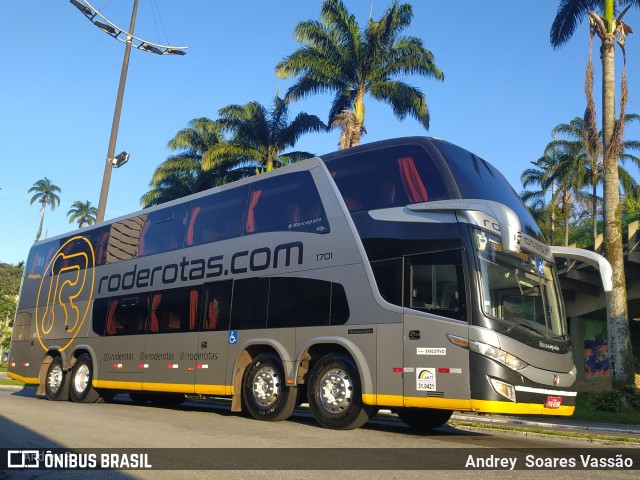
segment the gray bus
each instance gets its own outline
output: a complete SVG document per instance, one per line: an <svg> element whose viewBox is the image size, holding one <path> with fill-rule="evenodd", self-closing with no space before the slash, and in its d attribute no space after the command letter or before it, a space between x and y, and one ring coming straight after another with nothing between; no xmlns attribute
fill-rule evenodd
<svg viewBox="0 0 640 480"><path fill-rule="evenodd" d="M301 162L34 244L29 253L14 325L8 376L37 387L48 399L81 402L107 401L126 391L135 403L178 404L190 396L231 397L232 412L246 411L258 420L286 420L298 405L306 401L318 422L326 428L345 429L361 427L381 407L395 411L406 424L425 431L445 424L453 411L569 415L574 411L576 374L553 254L583 260L601 270L605 290L611 288L610 265L593 252L547 246L537 224L503 176L488 162L457 146L435 138L411 137L372 143Z"/></svg>

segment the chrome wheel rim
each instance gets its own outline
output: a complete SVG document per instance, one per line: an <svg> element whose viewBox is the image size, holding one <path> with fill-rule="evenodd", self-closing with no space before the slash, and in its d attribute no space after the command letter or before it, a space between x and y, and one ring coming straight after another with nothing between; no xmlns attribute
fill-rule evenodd
<svg viewBox="0 0 640 480"><path fill-rule="evenodd" d="M89 366L85 364L81 364L80 366L76 367L76 370L73 381L74 381L74 388L77 393L82 393L86 390L90 380L90 371Z"/></svg>
<svg viewBox="0 0 640 480"><path fill-rule="evenodd" d="M63 373L62 368L60 364L55 364L50 370L47 379L47 383L49 390L52 394L56 394L62 385L63 379Z"/></svg>
<svg viewBox="0 0 640 480"><path fill-rule="evenodd" d="M256 372L253 377L252 387L253 397L257 405L258 405L264 408L269 408L275 404L280 394L281 388L278 372L271 366L265 365Z"/></svg>
<svg viewBox="0 0 640 480"><path fill-rule="evenodd" d="M324 373L319 383L319 399L322 407L328 412L334 414L338 414L343 412L352 404L353 388L353 383L349 374L345 371L339 368L333 368Z"/></svg>

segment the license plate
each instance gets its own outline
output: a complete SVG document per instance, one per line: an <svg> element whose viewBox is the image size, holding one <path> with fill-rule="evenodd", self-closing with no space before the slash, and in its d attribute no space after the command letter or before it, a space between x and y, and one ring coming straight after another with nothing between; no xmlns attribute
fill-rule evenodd
<svg viewBox="0 0 640 480"><path fill-rule="evenodd" d="M560 397L550 397L552 396L548 397L545 403L545 408L550 409L556 409L560 407L562 402L562 398Z"/></svg>

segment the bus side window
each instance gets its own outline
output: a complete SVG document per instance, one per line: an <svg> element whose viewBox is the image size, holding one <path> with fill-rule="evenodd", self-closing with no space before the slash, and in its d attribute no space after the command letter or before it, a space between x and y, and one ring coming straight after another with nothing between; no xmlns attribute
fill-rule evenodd
<svg viewBox="0 0 640 480"><path fill-rule="evenodd" d="M241 236L242 232L243 217L246 207L249 186L243 186L204 197L193 201L189 218L185 243L187 247Z"/></svg>
<svg viewBox="0 0 640 480"><path fill-rule="evenodd" d="M195 331L198 312L198 306L199 292L198 287L167 290L155 293L151 297L150 320L150 333L156 333L185 332Z"/></svg>
<svg viewBox="0 0 640 480"><path fill-rule="evenodd" d="M231 313L231 324L230 329L234 330L249 329L262 329L266 327L269 286L269 278L248 278L234 281L232 306Z"/></svg>
<svg viewBox="0 0 640 480"><path fill-rule="evenodd" d="M146 294L142 294L137 296L122 297L117 299L111 299L108 310L105 333L107 336L116 335L129 335L146 333L149 314L150 295Z"/></svg>
<svg viewBox="0 0 640 480"><path fill-rule="evenodd" d="M293 231L323 233L329 233L329 226L323 206L310 172L296 172L289 174L271 178L256 182L252 185L245 218L245 234L276 231Z"/></svg>
<svg viewBox="0 0 640 480"><path fill-rule="evenodd" d="M231 306L233 280L216 282L205 285L204 298L204 312L201 330L206 331L221 331L229 329Z"/></svg>
<svg viewBox="0 0 640 480"><path fill-rule="evenodd" d="M182 248L187 228L187 218L189 210L189 204L183 204L153 212L149 214L143 227L138 246L138 252L139 256L143 256L155 254Z"/></svg>
<svg viewBox="0 0 640 480"><path fill-rule="evenodd" d="M269 308L267 324L268 328L298 327L313 326L330 326L331 282L320 280L290 277L275 277L271 279L269 290Z"/></svg>
<svg viewBox="0 0 640 480"><path fill-rule="evenodd" d="M465 287L462 265L462 259L460 251L454 250L420 255L414 255L406 257L405 271L407 279L405 306L418 310L427 311L438 315L460 320L466 320Z"/></svg>

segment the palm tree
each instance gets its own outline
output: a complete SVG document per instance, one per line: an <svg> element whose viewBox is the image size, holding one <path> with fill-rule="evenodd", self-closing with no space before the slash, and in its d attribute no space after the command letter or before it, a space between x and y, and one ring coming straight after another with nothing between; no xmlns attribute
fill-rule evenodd
<svg viewBox="0 0 640 480"><path fill-rule="evenodd" d="M408 115L415 117L427 130L429 126L429 113L425 95L417 88L401 80L394 80L397 76L418 75L443 80L445 76L435 64L433 54L424 47L420 39L402 34L403 30L409 27L413 14L411 5L394 2L377 22L370 18L365 29L361 29L353 15L349 13L344 3L339 0L326 0L322 3L320 21L311 20L300 22L294 30L295 37L304 46L283 59L274 67L279 78L298 77L297 82L287 91L286 100L296 100L312 94L331 92L335 94L329 115L329 124L333 124L344 111L352 110L356 121L347 123L353 130L343 135L350 140L350 146L358 145L364 125L365 113L364 98L367 93L375 99L389 104L397 118L403 119Z"/></svg>
<svg viewBox="0 0 640 480"><path fill-rule="evenodd" d="M35 240L35 242L39 241L42 231L45 211L47 206L49 206L53 212L60 203L60 199L57 193L62 192L60 188L52 183L46 176L45 178L34 183L34 184L28 191L28 193L35 193L30 200L30 205L37 201L41 206L41 215L39 227Z"/></svg>
<svg viewBox="0 0 640 480"><path fill-rule="evenodd" d="M554 137L559 134L569 138L567 139L555 140L548 145L546 150L570 150L578 153L571 158L571 164L564 167L571 170L574 177L574 187L579 188L589 186L591 190L591 213L594 245L597 235L597 229L598 203L602 201L597 196L597 186L602 183L603 174L602 155L602 131L597 138L597 142L589 149L585 143L586 128L584 119L576 117L570 123L557 125L553 131ZM636 141L626 140L622 142L619 162L623 164L629 161L640 167L640 158L629 152L640 150L640 142ZM618 165L621 190L626 193L636 188L637 184L629 172L620 165ZM640 119L638 114L627 114L624 118L625 125ZM565 160L569 159L566 155Z"/></svg>
<svg viewBox="0 0 640 480"><path fill-rule="evenodd" d="M220 124L210 119L202 117L190 121L187 128L181 130L168 142L167 149L178 152L170 156L156 168L149 184L150 190L143 195L140 200L142 207L148 207L169 201L241 178L251 173L242 169L234 169L232 165L226 165L206 171L202 167L202 160L205 154L214 146L225 141Z"/></svg>
<svg viewBox="0 0 640 480"><path fill-rule="evenodd" d="M561 155L554 151L555 155L546 154L536 161L532 163L535 168L526 169L521 175L521 182L525 188L534 185L539 185L542 189L535 191L526 191L523 197L523 201L530 203L538 204L546 195L547 192L551 187L552 193L550 205L552 210L552 228L555 226L555 206L558 202L564 218L564 246L568 245L569 233L569 219L571 215L572 204L575 196L570 172L565 169L557 167L563 164L563 156L568 156L568 154ZM551 243L554 244L554 234L552 229Z"/></svg>
<svg viewBox="0 0 640 480"><path fill-rule="evenodd" d="M203 170L208 171L218 168L222 168L269 171L273 168L312 157L313 153L298 151L283 152L288 148L293 147L304 133L326 131L326 125L316 116L301 112L293 120L289 121L287 102L276 94L270 111L256 100L243 105L230 105L219 110L220 117L217 121L225 132L230 134L229 141L213 145L204 155L202 161Z"/></svg>
<svg viewBox="0 0 640 480"><path fill-rule="evenodd" d="M617 5L628 7L616 19L614 15L616 1L612 0L561 0L551 28L550 40L553 47L558 48L570 39L578 24L588 16L590 22L591 42L595 33L601 41L600 55L602 64L602 90L604 197L604 244L606 255L613 269L613 290L607 297L607 323L612 387L619 388L634 383L633 360L629 326L627 318L627 302L621 225L618 162L624 130L624 121L615 122L615 81L614 58L616 40L623 48L626 35L631 29L620 20L631 5L640 6L640 0L618 0ZM585 83L587 95L587 108L585 114L587 125L587 145L594 145L597 134L595 123L595 108L592 95L593 71L590 54ZM623 69L620 108L620 119L624 118L627 100L626 71ZM592 11L598 7L602 9L600 14Z"/></svg>
<svg viewBox="0 0 640 480"><path fill-rule="evenodd" d="M82 228L86 225L92 225L96 222L97 208L92 206L90 201L83 202L81 201L74 201L66 215L70 217L69 223L76 221L79 228Z"/></svg>

